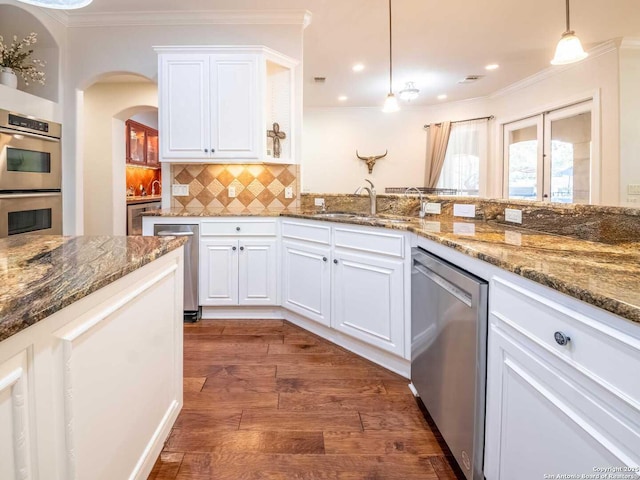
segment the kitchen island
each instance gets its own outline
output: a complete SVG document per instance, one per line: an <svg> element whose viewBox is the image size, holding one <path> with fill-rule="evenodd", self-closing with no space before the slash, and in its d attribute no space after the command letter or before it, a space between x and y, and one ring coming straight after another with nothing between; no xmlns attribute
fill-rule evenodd
<svg viewBox="0 0 640 480"><path fill-rule="evenodd" d="M0 240L0 471L0 478L44 478L56 480L83 479L146 478L182 405L182 340L183 238L25 236Z"/></svg>

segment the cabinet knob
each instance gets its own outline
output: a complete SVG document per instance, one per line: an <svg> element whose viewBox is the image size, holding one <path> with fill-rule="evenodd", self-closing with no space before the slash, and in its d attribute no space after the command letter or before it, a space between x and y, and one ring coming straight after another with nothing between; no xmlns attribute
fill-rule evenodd
<svg viewBox="0 0 640 480"><path fill-rule="evenodd" d="M212 154L215 153L215 149L213 148L211 148L211 152Z"/></svg>
<svg viewBox="0 0 640 480"><path fill-rule="evenodd" d="M571 338L562 332L558 331L554 333L554 337L557 344L561 346L565 346L570 342Z"/></svg>
<svg viewBox="0 0 640 480"><path fill-rule="evenodd" d="M334 264L338 264L339 263L337 259L334 259L333 262Z"/></svg>
<svg viewBox="0 0 640 480"><path fill-rule="evenodd" d="M234 251L238 250L237 249L237 247L233 246L232 249Z"/></svg>
<svg viewBox="0 0 640 480"><path fill-rule="evenodd" d="M239 227L240 226L236 227L236 231L240 231L242 229Z"/></svg>
<svg viewBox="0 0 640 480"><path fill-rule="evenodd" d="M324 262L327 262L328 261L327 257L324 257L322 258Z"/></svg>
<svg viewBox="0 0 640 480"><path fill-rule="evenodd" d="M240 249L242 251L244 251L245 247L243 246L241 246Z"/></svg>
<svg viewBox="0 0 640 480"><path fill-rule="evenodd" d="M205 148L204 151L206 153L208 153L208 149Z"/></svg>

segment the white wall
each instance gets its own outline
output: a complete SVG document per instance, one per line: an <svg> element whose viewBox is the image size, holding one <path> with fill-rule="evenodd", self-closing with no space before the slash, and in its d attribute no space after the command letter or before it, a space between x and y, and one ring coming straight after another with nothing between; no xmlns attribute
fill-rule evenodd
<svg viewBox="0 0 640 480"><path fill-rule="evenodd" d="M130 118L137 122L157 130L158 128L158 114L157 110L155 111L143 112L135 115Z"/></svg>
<svg viewBox="0 0 640 480"><path fill-rule="evenodd" d="M84 146L80 143L76 144L75 129L88 131L89 125L78 125L76 112L82 102L80 93L106 73L121 72L138 74L151 79L157 79L157 56L152 46L170 45L265 45L298 60L302 60L303 34L302 25L191 25L187 26L143 26L75 27L69 29L69 61L65 91L65 123L74 133L64 154L73 159L83 150L93 149L91 143ZM76 161L69 169L69 173L75 180L72 188L66 190L74 196L76 205L82 205L85 193L83 183L82 165ZM70 213L75 213L74 218L69 221L69 230L80 234L84 231L83 223L86 216L74 205L68 205ZM296 70L297 104L301 112L302 98L302 63ZM301 144L299 131L296 145Z"/></svg>
<svg viewBox="0 0 640 480"><path fill-rule="evenodd" d="M83 164L84 206L84 234L89 235L124 235L126 231L125 131L124 120L139 111L157 107L157 85L151 82L137 83L98 83L88 88L84 93L84 110L82 114L84 154L80 160Z"/></svg>
<svg viewBox="0 0 640 480"><path fill-rule="evenodd" d="M620 52L620 170L621 185L620 198L622 204L638 207L640 202L640 195L629 195L626 188L630 184L640 184L640 41L636 40L628 43L623 42Z"/></svg>
<svg viewBox="0 0 640 480"><path fill-rule="evenodd" d="M426 139L427 133L423 125L447 120L460 120L488 115L487 101L481 99L427 107L413 107L404 105L398 113L384 114L380 107L366 108L319 108L305 109L303 134L304 138L302 170L302 190L310 192L351 193L358 187L364 184L364 178L371 179L380 193L387 187L424 186ZM356 157L356 150L363 156L379 155L388 150L388 157L378 160L370 176L365 162Z"/></svg>

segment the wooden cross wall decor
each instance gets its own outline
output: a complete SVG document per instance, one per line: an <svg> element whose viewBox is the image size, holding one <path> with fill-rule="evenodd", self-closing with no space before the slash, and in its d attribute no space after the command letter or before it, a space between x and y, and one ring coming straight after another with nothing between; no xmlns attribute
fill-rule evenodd
<svg viewBox="0 0 640 480"><path fill-rule="evenodd" d="M273 139L273 158L280 158L281 152L281 146L280 141L286 139L286 134L280 131L280 127L278 123L274 121L272 129L267 131L267 136Z"/></svg>

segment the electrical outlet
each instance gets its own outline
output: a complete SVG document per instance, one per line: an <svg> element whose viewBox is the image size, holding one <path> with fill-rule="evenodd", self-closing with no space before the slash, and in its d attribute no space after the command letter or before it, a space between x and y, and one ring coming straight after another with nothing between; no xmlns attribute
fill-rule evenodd
<svg viewBox="0 0 640 480"><path fill-rule="evenodd" d="M510 209L508 208L504 210L505 221L515 223L522 224L522 210L518 209Z"/></svg>
<svg viewBox="0 0 640 480"><path fill-rule="evenodd" d="M285 190L285 199L292 199L293 197L293 188L291 187L286 187Z"/></svg>
<svg viewBox="0 0 640 480"><path fill-rule="evenodd" d="M441 214L441 203L423 202L423 208L425 213L428 214Z"/></svg>
<svg viewBox="0 0 640 480"><path fill-rule="evenodd" d="M627 194L630 195L640 195L640 184L628 184L627 187Z"/></svg>
<svg viewBox="0 0 640 480"><path fill-rule="evenodd" d="M317 207L323 207L325 204L325 199L323 198L315 198L314 201L314 205Z"/></svg>
<svg viewBox="0 0 640 480"><path fill-rule="evenodd" d="M176 184L172 184L172 195L175 196L189 196L189 185Z"/></svg>
<svg viewBox="0 0 640 480"><path fill-rule="evenodd" d="M235 198L236 196L236 191L235 187L231 186L229 186L228 189L228 197L231 198Z"/></svg>
<svg viewBox="0 0 640 480"><path fill-rule="evenodd" d="M475 204L454 204L453 213L454 216L463 217L474 218L476 214L475 211Z"/></svg>

